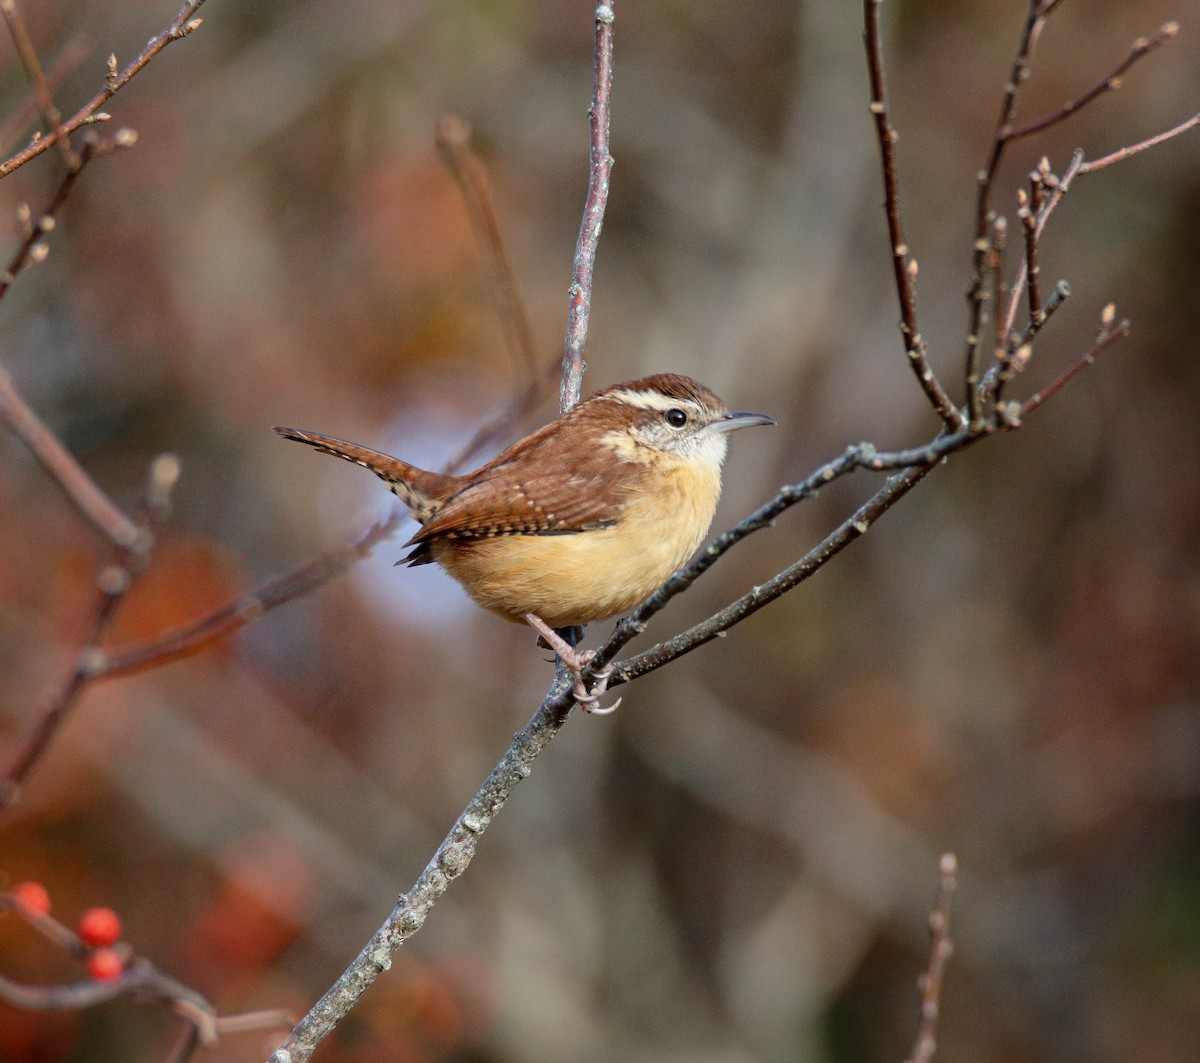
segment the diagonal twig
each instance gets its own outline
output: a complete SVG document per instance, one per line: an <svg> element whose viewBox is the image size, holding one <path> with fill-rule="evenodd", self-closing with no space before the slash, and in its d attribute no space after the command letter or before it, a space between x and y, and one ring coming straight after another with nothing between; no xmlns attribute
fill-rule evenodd
<svg viewBox="0 0 1200 1063"><path fill-rule="evenodd" d="M393 910L351 964L270 1056L268 1063L305 1063L383 971L390 967L392 955L422 926L433 906L454 880L465 871L476 851L480 837L501 810L516 787L530 774L532 763L564 725L573 704L569 694L570 683L560 675L528 724L518 732L503 759L497 764L447 834L413 887L401 896Z"/></svg>
<svg viewBox="0 0 1200 1063"><path fill-rule="evenodd" d="M1025 238L1028 245L1031 240L1035 250L1051 217L1082 170L1084 159L1082 151L1077 150L1061 177L1052 174L1047 161L1043 160L1036 173L1040 196L1044 190L1049 189L1028 226ZM1011 335L1014 330L1017 310L1028 285L1031 266L1037 267L1036 254L1032 260L1027 252L1019 265L1010 289L1004 321L1005 335ZM1061 302L1069 290L1061 282L1054 297L1043 307L1040 316L1031 316L1029 328L1020 343L1028 343L1053 312L1054 306ZM981 381L980 388L986 397L995 386L996 380L1004 371L1004 362L1016 352L1010 348L996 353L991 366Z"/></svg>
<svg viewBox="0 0 1200 1063"><path fill-rule="evenodd" d="M38 416L16 389L8 373L0 365L0 418L27 447L60 487L68 499L81 515L117 547L127 550L139 549L142 541L140 529L99 487L55 434Z"/></svg>
<svg viewBox="0 0 1200 1063"><path fill-rule="evenodd" d="M1124 60L1089 89L1074 99L1067 102L1058 110L1015 127L1010 125L1005 132L1005 139L1009 141L1029 136L1051 127L1065 120L1107 92L1118 90L1122 83L1122 77L1134 64L1160 46L1177 36L1180 28L1178 22L1170 20L1149 36L1136 38Z"/></svg>
<svg viewBox="0 0 1200 1063"><path fill-rule="evenodd" d="M1127 318L1115 323L1115 306L1109 303L1103 310L1101 318L1101 326L1092 343L1082 355L1049 384L1020 404L1019 413L1021 417L1026 416L1055 395L1080 372L1092 364L1100 353L1114 342L1127 336L1130 331L1130 323Z"/></svg>
<svg viewBox="0 0 1200 1063"><path fill-rule="evenodd" d="M1105 156L1082 163L1079 170L1081 174L1092 173L1153 147L1193 129L1200 125L1200 113L1197 113L1174 127L1135 144L1124 147Z"/></svg>
<svg viewBox="0 0 1200 1063"><path fill-rule="evenodd" d="M402 510L396 508L390 515L374 524L348 544L325 552L286 574L271 580L191 623L139 646L99 651L93 661L91 679L106 679L132 675L188 657L229 635L265 613L297 598L328 582L368 555L378 543L391 536L406 517Z"/></svg>
<svg viewBox="0 0 1200 1063"><path fill-rule="evenodd" d="M51 91L55 91L84 61L93 45L94 31L89 28L75 33L60 50L44 74L44 80ZM38 89L33 86L25 99L14 107L0 122L0 150L4 147L32 122L40 110Z"/></svg>
<svg viewBox="0 0 1200 1063"><path fill-rule="evenodd" d="M178 459L172 455L161 455L151 463L141 520L136 523L137 537L132 546L116 548L114 560L99 569L88 635L77 655L72 669L0 781L0 814L19 798L26 780L44 756L86 687L95 676L102 658L100 644L111 625L120 604L148 563L154 538L152 528L166 518L180 470Z"/></svg>
<svg viewBox="0 0 1200 1063"><path fill-rule="evenodd" d="M0 178L7 176L89 121L103 105L117 93L170 43L185 37L198 28L202 21L193 17L205 0L188 0L164 30L150 39L139 55L122 70L116 70L115 57L110 57L113 67L102 88L72 116L33 140L25 147L0 165Z"/></svg>
<svg viewBox="0 0 1200 1063"><path fill-rule="evenodd" d="M52 93L15 0L0 0L0 15L4 20L27 78L33 86L37 101L48 130L57 130L61 123L61 115L54 101ZM56 139L68 171L73 170L79 165L79 158L71 147L68 135L64 134Z"/></svg>

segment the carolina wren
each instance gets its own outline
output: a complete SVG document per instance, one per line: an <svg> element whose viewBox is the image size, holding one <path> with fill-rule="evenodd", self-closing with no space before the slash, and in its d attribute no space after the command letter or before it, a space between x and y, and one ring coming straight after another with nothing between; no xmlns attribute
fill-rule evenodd
<svg viewBox="0 0 1200 1063"><path fill-rule="evenodd" d="M732 413L712 391L685 375L661 374L607 387L512 446L474 472L460 476L429 472L367 447L323 435L277 426L276 433L363 466L378 475L423 526L409 541L408 565L438 562L482 606L511 621L532 624L575 675L575 693L582 706L594 711L603 687L587 692L578 676L591 655L576 651L553 631L615 616L643 601L692 554L709 529L720 493L720 472L727 448L727 433L738 428L776 423L758 413Z"/></svg>

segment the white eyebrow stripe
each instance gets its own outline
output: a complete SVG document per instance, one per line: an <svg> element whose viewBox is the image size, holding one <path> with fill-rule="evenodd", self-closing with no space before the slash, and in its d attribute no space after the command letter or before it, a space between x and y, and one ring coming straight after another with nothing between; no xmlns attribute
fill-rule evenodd
<svg viewBox="0 0 1200 1063"><path fill-rule="evenodd" d="M625 389L619 389L609 393L609 397L636 408L657 411L664 411L675 408L699 409L697 404L690 400L670 397L656 391L636 391Z"/></svg>

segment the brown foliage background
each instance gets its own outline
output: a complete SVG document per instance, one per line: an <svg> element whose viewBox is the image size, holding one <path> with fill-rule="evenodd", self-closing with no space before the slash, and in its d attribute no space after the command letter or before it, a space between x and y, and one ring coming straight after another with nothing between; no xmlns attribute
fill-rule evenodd
<svg viewBox="0 0 1200 1063"><path fill-rule="evenodd" d="M1192 135L1078 184L1052 223L1042 260L1045 286L1066 275L1075 294L1049 328L1022 389L1047 381L1081 349L1110 297L1135 332L1021 431L957 457L820 577L716 643L629 689L614 718L573 720L427 926L321 1057L340 1060L900 1060L911 1041L937 852L953 848L963 868L941 1034L944 1058L961 1061L1194 1060L1200 1052L1200 867L1195 844L1200 774L1200 424L1197 299L1200 288L1200 142ZM586 166L591 4L308 2L213 5L201 30L154 63L109 107L140 145L91 166L59 219L48 261L20 279L0 316L5 363L22 390L114 497L133 504L152 454L170 449L184 462L174 520L109 641L120 646L178 624L353 532L389 503L375 479L277 440L272 424L311 426L434 466L450 457L511 386L512 375L462 202L432 143L436 116L454 110L473 123L546 359L558 357ZM395 543L348 576L196 658L90 691L4 830L4 871L48 883L62 917L93 903L118 908L135 948L230 1011L277 1005L303 1011L378 924L543 692L551 675L529 633L479 613L440 572L393 569ZM715 1L626 5L618 14L611 199L599 258L586 390L651 371L688 371L741 408L773 412L781 428L735 441L718 523L726 524L854 439L894 448L927 439L933 423L897 339L856 4ZM1025 5L1013 1L885 6L906 218L935 365L958 366L973 190ZM0 742L14 744L72 658L101 547L16 441L0 438ZM1200 26L1177 0L1075 0L1050 21L1022 105L1025 118L1056 107L1118 61L1133 38L1178 15L1184 32L1095 108L1012 152L999 204L1045 150L1060 167L1077 144L1096 156L1178 122L1200 101ZM166 1051L167 1019L118 1003L84 1014L32 1015L0 1007L0 1059L154 1059ZM655 622L654 633L684 625L786 564L868 490L862 473L750 541ZM172 13L139 1L29 5L30 33L47 56L84 27L96 54L57 94L65 106L93 91L109 49L131 55ZM0 922L0 969L32 981L76 976L10 919ZM51 152L0 184L0 215L45 199L62 163ZM204 1058L261 1059L273 1036L233 1039ZM0 87L11 104L27 91L16 58L5 52Z"/></svg>

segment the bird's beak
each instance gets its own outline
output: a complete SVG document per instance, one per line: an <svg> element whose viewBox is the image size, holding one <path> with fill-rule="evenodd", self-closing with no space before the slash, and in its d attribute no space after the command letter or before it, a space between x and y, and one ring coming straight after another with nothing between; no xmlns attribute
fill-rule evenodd
<svg viewBox="0 0 1200 1063"><path fill-rule="evenodd" d="M734 412L726 415L724 419L714 422L708 426L711 431L723 433L733 431L741 428L760 425L775 425L776 421L771 417L765 414L748 412Z"/></svg>

